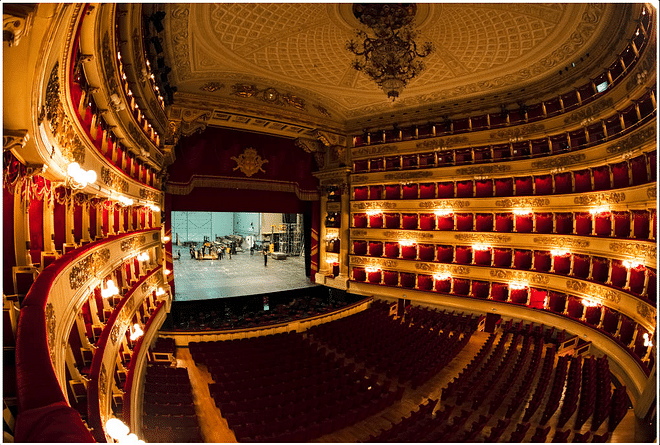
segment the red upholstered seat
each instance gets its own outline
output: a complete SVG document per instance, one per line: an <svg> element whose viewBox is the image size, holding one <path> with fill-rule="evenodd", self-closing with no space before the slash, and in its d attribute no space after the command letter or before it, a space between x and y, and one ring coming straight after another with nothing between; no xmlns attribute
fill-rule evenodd
<svg viewBox="0 0 660 445"><path fill-rule="evenodd" d="M369 283L376 284L380 283L382 274L380 270L376 271L367 272L367 280Z"/></svg>
<svg viewBox="0 0 660 445"><path fill-rule="evenodd" d="M551 213L534 213L535 223L535 233L552 233L553 227L553 221L554 215Z"/></svg>
<svg viewBox="0 0 660 445"><path fill-rule="evenodd" d="M417 155L405 155L403 156L402 157L402 168L405 169L409 169L417 167L418 163L418 160Z"/></svg>
<svg viewBox="0 0 660 445"><path fill-rule="evenodd" d="M395 271L384 271L384 275L383 280L386 285L391 286L397 286L398 284L399 277L399 273Z"/></svg>
<svg viewBox="0 0 660 445"><path fill-rule="evenodd" d="M557 234L571 234L573 231L573 215L570 213L555 213L555 230Z"/></svg>
<svg viewBox="0 0 660 445"><path fill-rule="evenodd" d="M611 236L612 228L612 220L611 222L612 215L609 211L605 213L597 214L594 219L595 231L596 235L599 236L607 237Z"/></svg>
<svg viewBox="0 0 660 445"><path fill-rule="evenodd" d="M368 160L356 160L358 161L354 161L354 171L355 173L364 172L368 171Z"/></svg>
<svg viewBox="0 0 660 445"><path fill-rule="evenodd" d="M585 318L587 323L591 325L596 326L599 324L601 315L601 308L596 306L590 307L585 307Z"/></svg>
<svg viewBox="0 0 660 445"><path fill-rule="evenodd" d="M507 268L511 267L512 253L510 249L496 248L493 251L493 265L496 267L502 267Z"/></svg>
<svg viewBox="0 0 660 445"><path fill-rule="evenodd" d="M472 290L471 296L475 298L487 299L489 294L490 288L490 283L484 281L472 280Z"/></svg>
<svg viewBox="0 0 660 445"><path fill-rule="evenodd" d="M513 215L506 213L508 214L496 214L495 221L495 231L500 232L511 232L513 229Z"/></svg>
<svg viewBox="0 0 660 445"><path fill-rule="evenodd" d="M608 190L611 188L610 179L610 171L608 165L592 168L593 182L594 186L594 190Z"/></svg>
<svg viewBox="0 0 660 445"><path fill-rule="evenodd" d="M378 257L382 256L383 250L383 246L382 242L378 242L370 241L369 244L369 255L372 256Z"/></svg>
<svg viewBox="0 0 660 445"><path fill-rule="evenodd" d="M437 261L444 263L449 263L453 262L453 257L454 255L452 246L445 246L441 245L437 247Z"/></svg>
<svg viewBox="0 0 660 445"><path fill-rule="evenodd" d="M434 183L422 183L424 184L420 184L419 194L419 198L422 199L434 199L436 195L436 184Z"/></svg>
<svg viewBox="0 0 660 445"><path fill-rule="evenodd" d="M554 176L555 184L555 194L567 194L572 193L573 189L572 182L572 177L570 172L566 172L562 173L559 173Z"/></svg>
<svg viewBox="0 0 660 445"><path fill-rule="evenodd" d="M587 255L573 254L573 276L578 278L585 279L589 276L590 262L590 257Z"/></svg>
<svg viewBox="0 0 660 445"><path fill-rule="evenodd" d="M353 221L353 227L358 228L366 228L367 226L367 215L362 213L358 214L354 214Z"/></svg>
<svg viewBox="0 0 660 445"><path fill-rule="evenodd" d="M435 247L432 245L423 244L419 244L418 247L418 254L419 260L424 261L433 261L434 257Z"/></svg>
<svg viewBox="0 0 660 445"><path fill-rule="evenodd" d="M515 196L529 195L533 195L533 182L531 177L515 177Z"/></svg>
<svg viewBox="0 0 660 445"><path fill-rule="evenodd" d="M419 289L422 290L428 291L433 290L433 277L430 275L419 274L421 275L417 275L417 284Z"/></svg>
<svg viewBox="0 0 660 445"><path fill-rule="evenodd" d="M475 197L493 197L493 181L489 179L487 180L475 180Z"/></svg>
<svg viewBox="0 0 660 445"><path fill-rule="evenodd" d="M544 308L545 299L549 293L545 290L533 288L530 288L529 295L529 300L528 305L533 308L542 309Z"/></svg>
<svg viewBox="0 0 660 445"><path fill-rule="evenodd" d="M611 275L610 279L613 286L621 288L625 286L627 278L627 270L622 264L621 260L617 260L613 259L611 262Z"/></svg>
<svg viewBox="0 0 660 445"><path fill-rule="evenodd" d="M456 198L469 198L473 197L473 180L464 180L462 181L456 181Z"/></svg>
<svg viewBox="0 0 660 445"><path fill-rule="evenodd" d="M400 228L400 215L397 213L387 213L383 216L385 216L385 227L389 229L396 229Z"/></svg>
<svg viewBox="0 0 660 445"><path fill-rule="evenodd" d="M453 281L453 293L457 295L462 295L466 296L469 294L470 286L470 280L465 279L455 278Z"/></svg>
<svg viewBox="0 0 660 445"><path fill-rule="evenodd" d="M367 242L365 241L353 241L353 251L355 255L366 255L367 253Z"/></svg>
<svg viewBox="0 0 660 445"><path fill-rule="evenodd" d="M649 239L649 216L648 212L644 211L632 211L633 237L639 239Z"/></svg>
<svg viewBox="0 0 660 445"><path fill-rule="evenodd" d="M637 185L646 183L648 180L647 159L645 155L640 155L630 160L630 164L632 176L632 184ZM651 170L655 170L655 164L651 164Z"/></svg>
<svg viewBox="0 0 660 445"><path fill-rule="evenodd" d="M489 232L493 230L493 214L476 214L476 221L475 230L481 232Z"/></svg>
<svg viewBox="0 0 660 445"><path fill-rule="evenodd" d="M621 342L627 345L631 342L635 328L636 323L631 319L623 314L618 314L621 320L621 324L619 334L619 338Z"/></svg>
<svg viewBox="0 0 660 445"><path fill-rule="evenodd" d="M435 229L435 225L436 217L434 214L420 214L419 217L419 229L422 230L426 231L433 230Z"/></svg>
<svg viewBox="0 0 660 445"><path fill-rule="evenodd" d="M534 177L535 185L535 195L548 195L553 193L552 175L543 175Z"/></svg>
<svg viewBox="0 0 660 445"><path fill-rule="evenodd" d="M418 185L416 184L404 184L403 187L403 199L417 199L418 197Z"/></svg>
<svg viewBox="0 0 660 445"><path fill-rule="evenodd" d="M354 192L355 196L355 200L365 200L369 199L369 192L368 187L364 186L360 186L362 187L355 187Z"/></svg>
<svg viewBox="0 0 660 445"><path fill-rule="evenodd" d="M369 199L372 200L378 200L382 199L383 188L384 187L380 185L376 185L374 186L369 186Z"/></svg>
<svg viewBox="0 0 660 445"><path fill-rule="evenodd" d="M549 297L549 301L548 305L550 310L556 313L562 313L564 310L566 302L566 295L560 292L550 291Z"/></svg>
<svg viewBox="0 0 660 445"><path fill-rule="evenodd" d="M385 247L384 249L385 257L390 258L398 258L399 254L399 243L397 242L385 242Z"/></svg>
<svg viewBox="0 0 660 445"><path fill-rule="evenodd" d="M592 262L592 279L600 283L604 283L607 281L609 272L609 260L606 258L597 257L593 257Z"/></svg>
<svg viewBox="0 0 660 445"><path fill-rule="evenodd" d="M456 246L456 263L461 264L472 264L472 248L468 246Z"/></svg>
<svg viewBox="0 0 660 445"><path fill-rule="evenodd" d="M630 181L628 165L627 161L624 161L619 163L611 165L613 183L613 187L616 188L628 187L630 185Z"/></svg>
<svg viewBox="0 0 660 445"><path fill-rule="evenodd" d="M475 258L474 263L478 265L490 266L491 264L491 249L486 249L488 250L478 250L474 252L474 256Z"/></svg>
<svg viewBox="0 0 660 445"><path fill-rule="evenodd" d="M645 266L638 266L630 270L630 278L629 285L631 292L635 293L639 295L643 292L645 277Z"/></svg>
<svg viewBox="0 0 660 445"><path fill-rule="evenodd" d="M552 259L550 253L546 251L534 251L534 270L541 272L549 272L551 267L551 263Z"/></svg>
<svg viewBox="0 0 660 445"><path fill-rule="evenodd" d="M418 215L416 214L402 214L402 228L406 230L416 230L418 227Z"/></svg>
<svg viewBox="0 0 660 445"><path fill-rule="evenodd" d="M583 169L585 170L574 171L575 191L576 193L587 192L592 191L591 177L591 173L589 169Z"/></svg>
<svg viewBox="0 0 660 445"><path fill-rule="evenodd" d="M554 269L555 274L561 274L566 275L570 272L571 258L570 254L559 256L553 256Z"/></svg>
<svg viewBox="0 0 660 445"><path fill-rule="evenodd" d="M493 282L491 288L490 294L493 300L500 301L507 301L509 289L507 284L503 283Z"/></svg>
<svg viewBox="0 0 660 445"><path fill-rule="evenodd" d="M438 198L454 198L454 182L440 182L442 183L438 183Z"/></svg>
<svg viewBox="0 0 660 445"><path fill-rule="evenodd" d="M533 214L526 215L515 215L515 231L519 233L527 233L532 232L533 226Z"/></svg>
<svg viewBox="0 0 660 445"><path fill-rule="evenodd" d="M526 304L528 299L528 289L524 288L526 289L510 289L510 301L517 304Z"/></svg>
<svg viewBox="0 0 660 445"><path fill-rule="evenodd" d="M415 274L413 273L401 272L400 275L400 283L402 287L407 288L414 288L415 286Z"/></svg>
<svg viewBox="0 0 660 445"><path fill-rule="evenodd" d="M370 160L370 171L380 171L384 169L384 162L383 158L375 158Z"/></svg>
<svg viewBox="0 0 660 445"><path fill-rule="evenodd" d="M437 218L437 230L445 231L449 231L454 230L454 216L452 213L451 215L439 216Z"/></svg>
<svg viewBox="0 0 660 445"><path fill-rule="evenodd" d="M580 319L582 317L584 309L584 305L582 303L582 299L571 295L568 296L567 311L569 316L576 319Z"/></svg>
<svg viewBox="0 0 660 445"><path fill-rule="evenodd" d="M385 199L389 200L393 200L400 199L400 185L398 184L389 184L385 186Z"/></svg>
<svg viewBox="0 0 660 445"><path fill-rule="evenodd" d="M389 156L391 157L386 157L385 160L386 170L390 171L393 170L399 170L401 167L401 160L400 156Z"/></svg>
<svg viewBox="0 0 660 445"><path fill-rule="evenodd" d="M630 221L630 213L626 211L614 211L612 213L614 221L614 236L619 237L628 238L630 235L631 226Z"/></svg>
<svg viewBox="0 0 660 445"><path fill-rule="evenodd" d="M618 313L606 307L603 307L604 312L603 319L603 325L602 329L611 334L615 334L618 326Z"/></svg>
<svg viewBox="0 0 660 445"><path fill-rule="evenodd" d="M427 168L434 167L436 163L435 153L421 153L423 154L419 154L419 164L420 168Z"/></svg>
<svg viewBox="0 0 660 445"><path fill-rule="evenodd" d="M528 250L523 250L515 249L513 257L513 267L517 269L528 270L531 268L532 258L532 252Z"/></svg>
<svg viewBox="0 0 660 445"><path fill-rule="evenodd" d="M417 248L416 244L412 244L414 245L408 246L405 245L401 246L401 257L405 259L415 259L417 254L416 252Z"/></svg>
<svg viewBox="0 0 660 445"><path fill-rule="evenodd" d="M369 221L369 226L372 228L381 228L383 224L383 216L382 212L374 215L368 215Z"/></svg>
<svg viewBox="0 0 660 445"><path fill-rule="evenodd" d="M576 212L575 215L576 220L575 224L575 228L576 234L585 236L587 235L591 235L592 231L592 216L590 213L582 212Z"/></svg>
<svg viewBox="0 0 660 445"><path fill-rule="evenodd" d="M456 231L473 231L473 214L455 214L456 224Z"/></svg>
<svg viewBox="0 0 660 445"><path fill-rule="evenodd" d="M647 269L647 273L649 276L647 290L647 299L653 302L656 302L657 294L657 273L651 269Z"/></svg>
<svg viewBox="0 0 660 445"><path fill-rule="evenodd" d="M448 279L438 280L434 280L435 282L435 291L439 292L448 293L450 292L452 283L452 279L450 278L446 278Z"/></svg>
<svg viewBox="0 0 660 445"><path fill-rule="evenodd" d="M510 178L499 178L495 179L495 196L499 197L506 196L513 196L513 179L509 177Z"/></svg>
<svg viewBox="0 0 660 445"><path fill-rule="evenodd" d="M354 267L352 272L353 274L353 280L358 281L365 281L366 277L366 273L364 268L360 267Z"/></svg>

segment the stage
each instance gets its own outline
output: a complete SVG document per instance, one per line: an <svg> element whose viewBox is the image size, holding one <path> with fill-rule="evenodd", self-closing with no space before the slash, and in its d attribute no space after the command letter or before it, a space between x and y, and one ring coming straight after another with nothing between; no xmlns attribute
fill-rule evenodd
<svg viewBox="0 0 660 445"><path fill-rule="evenodd" d="M173 268L175 288L174 301L187 301L223 298L274 292L315 286L305 275L304 262L304 256L288 257L284 260L279 260L269 257L265 268L263 256L260 252L256 252L251 256L249 250L232 255L231 260L226 253L221 260L197 260L190 257L189 248L174 246L173 251L174 258L178 258L177 252L181 251L181 259L173 260Z"/></svg>

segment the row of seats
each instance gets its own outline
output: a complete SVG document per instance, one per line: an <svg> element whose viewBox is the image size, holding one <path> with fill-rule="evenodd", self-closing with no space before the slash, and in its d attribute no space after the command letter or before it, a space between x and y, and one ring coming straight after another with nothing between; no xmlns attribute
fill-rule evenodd
<svg viewBox="0 0 660 445"><path fill-rule="evenodd" d="M353 213L353 228L379 228L429 231L527 233L574 235L641 239L639 240L655 239L656 235L655 223L657 217L656 210L605 211L599 213L583 212L539 212L520 215L509 213L453 213L438 215L434 213L396 213L390 212L370 214ZM386 255L396 257L405 253L410 244L395 246L396 242L390 242L390 250Z"/></svg>

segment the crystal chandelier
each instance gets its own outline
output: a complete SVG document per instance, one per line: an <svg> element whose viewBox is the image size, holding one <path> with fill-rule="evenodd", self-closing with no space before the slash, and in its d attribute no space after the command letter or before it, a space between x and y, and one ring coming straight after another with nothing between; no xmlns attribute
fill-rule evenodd
<svg viewBox="0 0 660 445"><path fill-rule="evenodd" d="M357 31L358 42L351 40L346 44L347 49L356 55L364 58L354 60L352 67L363 72L379 85L392 101L396 99L408 82L421 72L424 68L424 64L418 59L429 55L432 50L432 45L429 41L424 43L420 52L414 39L418 33L411 28L417 9L415 4L353 4L353 13L359 21L370 29L370 34L364 31Z"/></svg>

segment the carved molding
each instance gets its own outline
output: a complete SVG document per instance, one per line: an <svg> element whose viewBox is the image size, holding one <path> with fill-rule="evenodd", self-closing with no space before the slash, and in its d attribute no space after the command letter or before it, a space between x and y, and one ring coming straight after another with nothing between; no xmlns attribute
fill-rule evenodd
<svg viewBox="0 0 660 445"><path fill-rule="evenodd" d="M456 175L480 175L497 173L501 173L512 170L510 165L504 165L497 164L495 165L489 165L468 167L460 168L456 170Z"/></svg>
<svg viewBox="0 0 660 445"><path fill-rule="evenodd" d="M143 199L157 203L160 202L160 198L161 194L160 193L153 190L146 189L144 188L140 188L139 193L141 199Z"/></svg>
<svg viewBox="0 0 660 445"><path fill-rule="evenodd" d="M616 291L605 288L601 286L585 282L574 280L566 280L566 286L568 289L588 295L590 298L594 297L601 300L605 300L619 304L621 300L621 295Z"/></svg>
<svg viewBox="0 0 660 445"><path fill-rule="evenodd" d="M443 264L427 263L417 262L414 267L419 270L434 273L448 273L454 275L470 275L470 268L465 266L457 265Z"/></svg>
<svg viewBox="0 0 660 445"><path fill-rule="evenodd" d="M547 159L532 162L532 168L537 169L555 168L559 168L573 165L578 163L586 159L586 154L571 154L566 156L551 157Z"/></svg>
<svg viewBox="0 0 660 445"><path fill-rule="evenodd" d="M145 244L146 238L144 235L137 235L127 239L121 241L120 246L121 251L124 252L128 250L133 250L138 248Z"/></svg>
<svg viewBox="0 0 660 445"><path fill-rule="evenodd" d="M497 200L495 203L496 206L501 207L539 207L546 206L550 204L550 198L506 198L508 199Z"/></svg>
<svg viewBox="0 0 660 445"><path fill-rule="evenodd" d="M602 111L612 107L613 103L613 98L609 97L595 103L586 107L583 107L564 118L564 124L568 125L574 123L584 121L584 120L597 114Z"/></svg>
<svg viewBox="0 0 660 445"><path fill-rule="evenodd" d="M431 177L434 172L426 170L424 171L416 171L393 173L388 173L384 175L384 180L405 180Z"/></svg>
<svg viewBox="0 0 660 445"><path fill-rule="evenodd" d="M351 237L360 237L367 236L368 232L367 230L358 230L356 229L351 231Z"/></svg>
<svg viewBox="0 0 660 445"><path fill-rule="evenodd" d="M490 276L496 278L509 281L519 281L531 283L541 285L547 285L550 280L549 276L546 274L537 273L520 271L511 271L499 269L491 269L490 272Z"/></svg>
<svg viewBox="0 0 660 445"><path fill-rule="evenodd" d="M388 239L405 240L411 240L416 241L420 239L433 239L433 233L417 232L413 232L401 230L399 231L392 230L383 232L383 236Z"/></svg>
<svg viewBox="0 0 660 445"><path fill-rule="evenodd" d="M3 151L15 150L19 150L24 147L29 139L29 135L27 130L11 130L3 128Z"/></svg>
<svg viewBox="0 0 660 445"><path fill-rule="evenodd" d="M398 150L395 145L377 145L375 146L369 146L359 147L352 150L352 155L355 157L380 155L387 154L396 153Z"/></svg>
<svg viewBox="0 0 660 445"><path fill-rule="evenodd" d="M128 193L129 188L129 184L127 180L123 179L123 177L109 168L102 166L101 169L101 176L100 178L103 183L111 189L124 194Z"/></svg>
<svg viewBox="0 0 660 445"><path fill-rule="evenodd" d="M508 129L503 129L490 134L490 139L507 139L512 138L525 137L533 133L541 132L545 130L544 124L530 124Z"/></svg>
<svg viewBox="0 0 660 445"><path fill-rule="evenodd" d="M369 209L384 210L389 210L397 208L397 204L393 202L352 202L352 210L365 210Z"/></svg>
<svg viewBox="0 0 660 445"><path fill-rule="evenodd" d="M586 248L590 246L590 242L586 240L572 238L571 236L562 237L560 236L540 236L538 237L534 237L533 240L534 244L545 245L545 246L563 248Z"/></svg>
<svg viewBox="0 0 660 445"><path fill-rule="evenodd" d="M655 123L622 139L611 145L606 148L607 153L611 154L615 154L633 150L649 142L656 142L657 126Z"/></svg>
<svg viewBox="0 0 660 445"><path fill-rule="evenodd" d="M18 45L22 38L27 35L31 28L36 8L36 4L5 3L3 7L3 42L7 42L9 47Z"/></svg>
<svg viewBox="0 0 660 445"><path fill-rule="evenodd" d="M657 246L653 244L630 242L611 242L609 245L609 250L615 253L622 254L637 258L641 258L645 257L651 259L655 259L657 255Z"/></svg>
<svg viewBox="0 0 660 445"><path fill-rule="evenodd" d="M603 193L583 195L578 196L574 198L574 204L579 205L591 205L614 204L624 202L626 198L625 193L621 192L613 192L611 193Z"/></svg>
<svg viewBox="0 0 660 445"><path fill-rule="evenodd" d="M498 244L507 243L511 241L511 236L505 235L483 234L474 234L463 233L459 234L455 234L454 238L459 241L472 243L489 244L494 243Z"/></svg>
<svg viewBox="0 0 660 445"><path fill-rule="evenodd" d="M106 264L110 257L110 251L107 247L98 251L92 253L76 263L72 268L69 277L70 289L75 290L82 286L87 281L96 275L99 270Z"/></svg>
<svg viewBox="0 0 660 445"><path fill-rule="evenodd" d="M354 265L370 265L389 268L396 268L398 265L398 261L389 259L372 258L364 257L358 257L352 256L350 263Z"/></svg>
<svg viewBox="0 0 660 445"><path fill-rule="evenodd" d="M444 200L440 201L424 201L419 203L419 207L421 208L433 210L434 209L460 209L465 208L470 206L470 202L466 200Z"/></svg>
<svg viewBox="0 0 660 445"><path fill-rule="evenodd" d="M50 357L53 364L55 363L56 341L55 335L56 329L56 315L54 311L53 304L49 302L46 306L45 311L46 323L47 339L49 350Z"/></svg>
<svg viewBox="0 0 660 445"><path fill-rule="evenodd" d="M446 138L434 139L428 140L416 143L416 148L421 149L432 149L436 151L448 150L458 145L467 143L469 140L469 138L465 136L455 136Z"/></svg>
<svg viewBox="0 0 660 445"><path fill-rule="evenodd" d="M642 317L648 321L651 325L655 326L657 314L657 310L642 302L638 302L637 307L637 313Z"/></svg>

